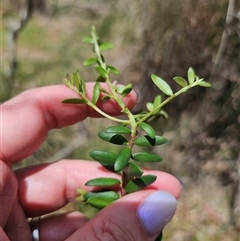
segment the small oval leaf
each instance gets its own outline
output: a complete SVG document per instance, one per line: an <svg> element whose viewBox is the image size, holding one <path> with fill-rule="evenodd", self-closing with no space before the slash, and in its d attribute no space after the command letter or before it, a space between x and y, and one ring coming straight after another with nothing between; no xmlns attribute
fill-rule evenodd
<svg viewBox="0 0 240 241"><path fill-rule="evenodd" d="M111 43L110 43L104 42L106 43L101 43L99 47L101 51L102 50L111 49L113 48L113 44Z"/></svg>
<svg viewBox="0 0 240 241"><path fill-rule="evenodd" d="M104 131L103 131L99 133L98 132L98 136L103 140L109 142L113 144L120 145L127 143L127 139L122 136L118 134L112 133L108 133Z"/></svg>
<svg viewBox="0 0 240 241"><path fill-rule="evenodd" d="M114 153L105 151L92 151L88 154L96 161L97 161L103 165L114 165L115 162L118 157L118 155Z"/></svg>
<svg viewBox="0 0 240 241"><path fill-rule="evenodd" d="M154 108L154 107L153 103L149 102L147 102L146 105L148 111L151 112Z"/></svg>
<svg viewBox="0 0 240 241"><path fill-rule="evenodd" d="M128 128L123 126L113 126L109 127L106 129L105 130L106 133L110 133L121 134L130 134L131 132L132 131Z"/></svg>
<svg viewBox="0 0 240 241"><path fill-rule="evenodd" d="M187 86L187 82L184 78L177 76L173 78L175 82L181 86L182 87L186 87Z"/></svg>
<svg viewBox="0 0 240 241"><path fill-rule="evenodd" d="M96 80L96 82L105 82L106 80L107 79L102 76L99 76Z"/></svg>
<svg viewBox="0 0 240 241"><path fill-rule="evenodd" d="M100 197L105 197L110 198L116 200L119 198L119 194L117 192L113 191L93 191L91 192L87 192L83 194L83 198L86 200L91 197L97 196Z"/></svg>
<svg viewBox="0 0 240 241"><path fill-rule="evenodd" d="M154 99L153 103L154 107L155 108L161 104L162 100L162 99L161 95L157 95Z"/></svg>
<svg viewBox="0 0 240 241"><path fill-rule="evenodd" d="M70 104L84 104L87 102L85 100L77 98L70 98L69 99L65 99L61 102L63 103Z"/></svg>
<svg viewBox="0 0 240 241"><path fill-rule="evenodd" d="M139 166L134 163L129 162L128 167L127 165L127 170L126 172L128 176L133 177L138 177L142 176L143 172Z"/></svg>
<svg viewBox="0 0 240 241"><path fill-rule="evenodd" d="M107 73L105 69L100 66L97 66L95 67L97 72L103 77L106 78L108 74Z"/></svg>
<svg viewBox="0 0 240 241"><path fill-rule="evenodd" d="M94 86L93 92L92 103L95 104L96 104L99 98L100 94L100 83L98 82L96 82Z"/></svg>
<svg viewBox="0 0 240 241"><path fill-rule="evenodd" d="M144 122L143 122L139 124L139 127L143 130L152 138L156 137L155 136L155 132L153 128L148 124Z"/></svg>
<svg viewBox="0 0 240 241"><path fill-rule="evenodd" d="M125 192L128 193L132 193L138 191L139 191L145 188L151 184L155 181L157 177L154 175L145 175L138 178L136 178L128 182L125 188Z"/></svg>
<svg viewBox="0 0 240 241"><path fill-rule="evenodd" d="M83 37L82 40L83 43L92 43L90 44L94 43L94 42L93 38L89 37Z"/></svg>
<svg viewBox="0 0 240 241"><path fill-rule="evenodd" d="M207 88L211 87L211 84L207 82L203 81L201 81L198 85L203 87L207 87Z"/></svg>
<svg viewBox="0 0 240 241"><path fill-rule="evenodd" d="M165 94L169 96L170 96L174 93L173 92L171 88L164 80L157 76L153 74L152 73L151 78L152 80L159 89Z"/></svg>
<svg viewBox="0 0 240 241"><path fill-rule="evenodd" d="M126 166L129 161L131 157L131 149L127 147L122 150L121 151L119 155L114 164L114 169L116 172L120 171Z"/></svg>
<svg viewBox="0 0 240 241"><path fill-rule="evenodd" d="M119 73L119 70L112 66L108 65L107 64L107 68L110 72L111 73L115 75L119 75L120 71Z"/></svg>
<svg viewBox="0 0 240 241"><path fill-rule="evenodd" d="M123 95L121 96L125 96L131 92L133 87L132 88L132 84L128 84L124 89L121 94Z"/></svg>
<svg viewBox="0 0 240 241"><path fill-rule="evenodd" d="M187 72L188 80L188 81L190 85L194 82L195 78L195 74L193 68L190 67Z"/></svg>
<svg viewBox="0 0 240 241"><path fill-rule="evenodd" d="M78 206L79 211L83 214L90 219L94 217L100 210L85 202L81 204L82 203L77 202L79 203Z"/></svg>
<svg viewBox="0 0 240 241"><path fill-rule="evenodd" d="M98 209L101 209L107 206L113 202L114 201L116 200L111 198L99 196L95 196L90 198L87 201L87 203L94 207Z"/></svg>
<svg viewBox="0 0 240 241"><path fill-rule="evenodd" d="M152 137L145 135L147 136L142 136L135 138L134 143L139 146L144 146L148 147L153 146L161 145L167 142L167 139L165 137L161 136L155 136L155 138L150 138Z"/></svg>
<svg viewBox="0 0 240 241"><path fill-rule="evenodd" d="M79 71L78 70L72 73L72 77L73 83L80 92L82 92L80 87L81 79Z"/></svg>
<svg viewBox="0 0 240 241"><path fill-rule="evenodd" d="M132 155L132 159L136 161L143 162L158 162L162 161L162 158L159 156L155 154L144 152L138 152L133 154Z"/></svg>
<svg viewBox="0 0 240 241"><path fill-rule="evenodd" d="M130 93L132 90L132 84L128 84L127 86L118 86L117 88L117 92L123 96L123 97Z"/></svg>
<svg viewBox="0 0 240 241"><path fill-rule="evenodd" d="M86 186L103 186L101 187L112 186L119 185L120 183L120 181L118 179L114 178L105 177L102 177L98 178L92 179L85 183Z"/></svg>
<svg viewBox="0 0 240 241"><path fill-rule="evenodd" d="M111 97L107 95L103 96L101 99L102 104L103 103L109 100L110 98L111 100Z"/></svg>
<svg viewBox="0 0 240 241"><path fill-rule="evenodd" d="M83 64L85 66L89 66L97 63L97 59L95 58L90 58L86 60L85 60Z"/></svg>

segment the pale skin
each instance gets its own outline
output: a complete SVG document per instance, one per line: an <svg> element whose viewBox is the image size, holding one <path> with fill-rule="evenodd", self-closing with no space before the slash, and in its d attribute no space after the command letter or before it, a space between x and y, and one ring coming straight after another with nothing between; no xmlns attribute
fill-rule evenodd
<svg viewBox="0 0 240 241"><path fill-rule="evenodd" d="M36 151L46 138L49 130L61 128L82 121L88 117L99 117L99 115L85 105L69 105L61 103L62 99L79 97L76 93L63 85L59 85L33 89L26 91L7 102L1 105L0 114L1 119L0 134L1 138L0 147L0 237L2 241L12 240L17 241L32 241L30 228L27 218L44 215L57 210L76 198L76 188L87 188L83 185L90 179L97 177L108 176L118 177L117 175L106 170L98 162L79 160L60 160L50 164L42 164L12 171L12 165L31 155ZM103 210L96 216L90 220L78 212L64 213L41 220L40 227L40 241L55 241L66 240L70 241L85 240L127 240L131 241L154 240L158 234L148 236L144 231L136 216L136 209L140 201L156 190L164 190L178 198L181 190L179 180L167 173L147 169L145 173L157 174L157 180L146 190L124 196ZM110 115L120 115L120 110L115 103L109 101L98 106ZM132 92L123 100L130 109L134 106L136 99L136 94ZM87 83L87 92L90 99L93 89L93 83Z"/></svg>

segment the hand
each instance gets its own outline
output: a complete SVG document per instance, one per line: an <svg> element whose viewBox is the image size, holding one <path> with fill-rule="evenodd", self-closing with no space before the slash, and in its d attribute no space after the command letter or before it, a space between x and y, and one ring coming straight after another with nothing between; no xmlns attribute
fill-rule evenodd
<svg viewBox="0 0 240 241"><path fill-rule="evenodd" d="M9 101L1 105L1 124L0 175L1 179L0 200L0 234L1 240L32 241L32 236L27 217L34 217L44 215L57 210L76 198L76 188L85 188L85 181L98 176L111 176L116 177L117 175L101 168L99 163L91 161L81 161L65 160L26 167L13 172L11 168L13 164L33 154L45 139L49 130L66 126L83 120L87 117L99 117L98 114L85 105L68 105L60 103L63 99L71 97L78 97L76 93L65 86L60 85L33 89L21 94ZM163 172L146 170L146 173L151 173L157 175L157 179L148 189L124 196L99 212L95 217L89 220L78 212L67 213L42 219L39 226L40 241L55 241L66 240L70 241L85 240L89 241L99 240L103 241L114 240L141 241L154 240L165 225L173 217L176 207L176 199L180 192L180 184L178 180L169 174ZM119 109L111 100L98 106L112 116L120 113ZM130 108L134 106L137 96L132 92L125 98L125 102ZM87 92L90 98L93 89L93 83L87 83Z"/></svg>

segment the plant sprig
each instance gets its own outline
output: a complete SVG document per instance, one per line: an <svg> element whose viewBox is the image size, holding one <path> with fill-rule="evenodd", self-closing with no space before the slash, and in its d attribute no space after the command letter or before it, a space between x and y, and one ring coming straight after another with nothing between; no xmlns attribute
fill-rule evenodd
<svg viewBox="0 0 240 241"><path fill-rule="evenodd" d="M143 171L137 163L146 162L159 162L163 160L159 155L145 151L135 152L133 148L135 145L148 147L161 145L167 142L166 138L157 134L153 127L149 124L148 120L162 115L166 117L167 113L162 108L173 99L192 88L197 86L210 87L210 84L197 76L192 67L187 70L187 80L179 76L172 78L181 89L174 93L168 83L161 78L153 74L151 75L151 79L161 92L161 94L157 95L152 102L147 103L146 107L146 111L134 114L125 106L123 98L132 91L132 83L125 86L119 86L116 81L111 81L111 75L118 75L119 71L113 66L107 64L103 56L102 52L113 47L112 43L102 43L97 35L93 26L90 37L83 38L83 42L92 44L95 56L84 61L84 66L93 66L98 74L93 91L93 95L90 100L86 94L86 86L78 71L72 73L72 76L66 75L66 85L78 93L79 98L71 98L63 100L63 103L74 104L86 104L103 116L113 121L118 123L118 125L113 125L98 133L99 138L112 144L124 146L119 153L115 153L108 151L94 150L90 152L91 158L99 162L106 168L113 172L118 173L121 177L121 181L115 178L103 177L90 180L84 185L101 187L101 191L95 191L87 192L83 190L79 190L79 195L78 200L82 201L81 211L89 213L89 209L94 210L90 215L94 214L117 199L126 194L138 191L152 184L156 179L156 175L145 175ZM111 99L115 101L119 106L122 113L126 115L126 120L111 116L98 108L97 103L107 101ZM101 86L101 82L105 82L109 88L106 89ZM112 190L112 186L119 186L119 191ZM138 129L143 131L144 135L138 135Z"/></svg>

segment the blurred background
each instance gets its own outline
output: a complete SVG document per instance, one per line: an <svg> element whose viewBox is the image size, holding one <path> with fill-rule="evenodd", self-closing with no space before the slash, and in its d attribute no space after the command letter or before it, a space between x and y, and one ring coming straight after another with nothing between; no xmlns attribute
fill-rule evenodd
<svg viewBox="0 0 240 241"><path fill-rule="evenodd" d="M153 164L151 168L168 171L183 181L183 188L176 215L166 228L164 234L164 240L173 241L235 241L239 240L240 222L240 202L239 189L240 161L240 13L240 1L236 0L154 0L150 1L138 0L97 0L68 1L60 0L10 0L2 2L1 12L2 16L1 33L2 56L1 73L1 103L29 88L64 83L65 74L79 69L84 81L94 81L98 75L90 67L84 68L82 62L93 54L90 46L81 42L82 37L89 35L92 25L95 25L99 35L103 40L114 44L114 48L105 52L106 62L118 68L122 74L116 77L117 81L125 84L132 82L138 95L138 102L134 111L144 110L146 105L158 92L152 84L150 78L151 73L161 76L176 91L176 86L172 78L176 76L186 77L186 71L191 66L199 76L212 84L212 88L196 88L181 96L165 107L170 118L157 120L152 123L160 134L168 138L168 143L151 151L162 155L164 161L159 164ZM13 168L17 168L35 163L49 162L65 158L90 159L88 153L95 145L99 150L110 148L96 137L96 133L111 123L105 121L88 119L85 121L64 129L51 131L47 139L36 153Z"/></svg>

